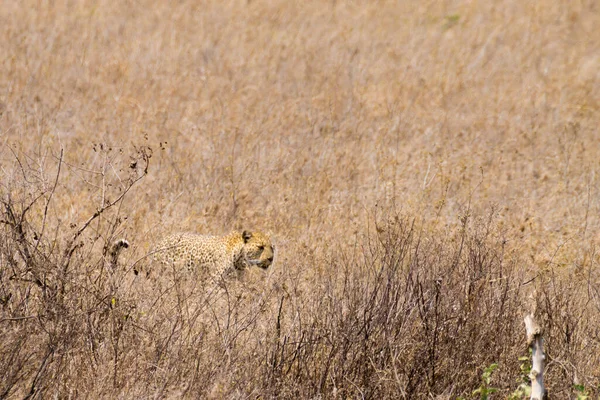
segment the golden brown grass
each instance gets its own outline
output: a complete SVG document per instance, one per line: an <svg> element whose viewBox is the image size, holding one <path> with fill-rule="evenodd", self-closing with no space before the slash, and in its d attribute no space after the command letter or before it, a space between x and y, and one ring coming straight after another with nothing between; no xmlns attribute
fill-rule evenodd
<svg viewBox="0 0 600 400"><path fill-rule="evenodd" d="M526 355L522 317L534 302L545 329L548 354L547 382L553 397L568 398L579 383L597 398L600 385L600 303L597 244L600 239L599 137L600 115L600 10L594 1L474 2L267 1L93 2L4 2L0 10L0 193L2 201L0 259L0 396L49 398L252 397L397 398L469 396L479 385L482 369L497 361L493 383L504 397L516 390L520 357ZM272 270L215 293L153 274L134 275L133 268L152 269L145 256L161 236L180 229L217 234L240 228L270 231L278 249ZM132 244L113 269L105 247L118 237L127 237ZM85 225L95 212L118 200L114 205Z"/></svg>

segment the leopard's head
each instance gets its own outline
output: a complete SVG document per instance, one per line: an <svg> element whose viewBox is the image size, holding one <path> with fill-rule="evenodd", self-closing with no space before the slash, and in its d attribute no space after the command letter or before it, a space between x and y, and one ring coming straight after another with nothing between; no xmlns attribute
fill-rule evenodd
<svg viewBox="0 0 600 400"><path fill-rule="evenodd" d="M249 265L255 265L266 270L272 264L274 257L274 247L269 236L260 232L251 232L246 230L242 232L242 237L244 242L243 253L243 257Z"/></svg>

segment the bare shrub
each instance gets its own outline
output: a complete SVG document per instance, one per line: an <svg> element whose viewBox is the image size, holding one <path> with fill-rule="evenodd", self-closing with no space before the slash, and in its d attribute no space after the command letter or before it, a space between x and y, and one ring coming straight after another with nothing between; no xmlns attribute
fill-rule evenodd
<svg viewBox="0 0 600 400"><path fill-rule="evenodd" d="M277 322L277 340L271 346L264 368L265 384L274 398L279 393L307 397L325 394L343 397L379 398L383 396L413 398L425 393L456 395L478 385L480 368L498 360L506 362L505 368L512 366L517 359L522 339L516 335L521 299L520 289L522 273L513 259L505 259L491 222L470 224L466 218L460 231L446 235L426 235L414 219L397 216L377 225L376 232L349 257L332 256L328 284L319 287L302 306L295 309L281 298Z"/></svg>
<svg viewBox="0 0 600 400"><path fill-rule="evenodd" d="M146 175L151 152L146 148L140 148L128 160L102 145L103 160L100 168L91 170L69 166L62 151L57 155L48 154L36 157L15 152L11 169L6 169L0 194L2 231L0 254L2 262L0 285L3 299L0 329L4 337L0 359L4 379L0 388L3 397L20 394L26 397L46 397L48 389L60 396L76 396L83 387L75 388L67 383L76 376L96 376L95 369L99 362L98 347L111 347L112 369L111 375L113 384L119 386L118 370L121 359L120 339L132 307L122 293L121 285L125 272L115 267L116 258L121 248L128 245L125 241L114 242L124 218L119 209L125 197L136 183ZM62 215L61 202L72 188L64 186L65 167L71 169L70 173L81 174L83 184L93 188L98 204L84 221L63 221L58 216Z"/></svg>
<svg viewBox="0 0 600 400"><path fill-rule="evenodd" d="M573 384L596 385L593 370L598 357L580 349L595 347L598 298L592 270L580 267L571 279L555 274L551 266L542 272L523 267L519 252L507 251L505 234L498 226L495 208L480 217L466 209L457 225L431 229L427 222L408 213L385 212L373 219L373 227L351 246L333 246L323 258L315 258L310 269L294 268L261 278L261 283L244 280L210 287L178 271L154 271L144 255L136 261L118 262L118 254L130 243L116 239L125 218L120 210L135 184L146 175L151 151L142 147L128 160L118 155L97 172L99 206L86 220L67 229L55 215L60 193L64 153L55 156L53 180L36 175L16 152L14 169L3 190L0 292L2 296L0 366L3 397L73 397L90 394L102 397L231 397L261 396L269 398L312 397L411 398L467 395L478 387L483 369L492 364L500 365L492 378L495 387L507 395L512 393L524 345L521 320L534 292L538 316L548 329L548 387L551 393L570 393ZM136 266L147 263L148 275L134 273ZM106 173L108 164L112 171L129 171L123 180L118 173ZM587 288L585 297L574 289Z"/></svg>

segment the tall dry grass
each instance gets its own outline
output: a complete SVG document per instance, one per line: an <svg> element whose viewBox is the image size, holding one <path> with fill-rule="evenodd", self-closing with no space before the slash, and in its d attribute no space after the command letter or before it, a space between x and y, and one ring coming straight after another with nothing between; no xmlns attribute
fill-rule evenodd
<svg viewBox="0 0 600 400"><path fill-rule="evenodd" d="M521 376L519 357L527 355L522 315L534 307L546 333L548 387L553 398L570 398L576 384L598 397L600 306L596 246L600 236L600 195L597 178L600 83L600 11L595 1L475 2L293 2L272 0L201 2L4 2L0 8L0 222L0 397L146 398L150 397L409 398L471 396L485 367L498 362L492 381L502 399L515 391ZM154 271L146 256L160 237L175 230L220 233L239 228L269 231L278 249L272 270L214 291ZM131 241L116 266L111 263L110 246L120 236Z"/></svg>

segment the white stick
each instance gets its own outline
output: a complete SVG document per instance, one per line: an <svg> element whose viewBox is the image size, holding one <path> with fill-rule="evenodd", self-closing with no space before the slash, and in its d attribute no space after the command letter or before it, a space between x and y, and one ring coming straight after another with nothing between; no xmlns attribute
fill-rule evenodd
<svg viewBox="0 0 600 400"><path fill-rule="evenodd" d="M524 320L526 328L527 340L528 346L532 347L532 367L529 376L531 380L531 384L532 388L531 393L531 400L542 400L547 399L547 394L544 387L543 376L545 356L543 350L543 345L542 332L540 327L534 320L532 314L526 316Z"/></svg>

